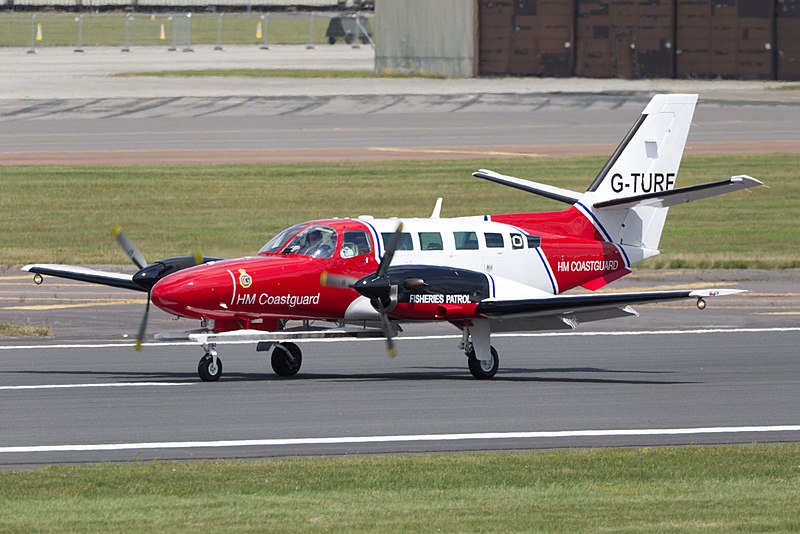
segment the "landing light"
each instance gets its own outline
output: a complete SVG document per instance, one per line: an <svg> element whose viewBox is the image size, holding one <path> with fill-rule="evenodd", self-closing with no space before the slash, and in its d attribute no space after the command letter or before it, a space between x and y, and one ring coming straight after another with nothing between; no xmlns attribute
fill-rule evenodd
<svg viewBox="0 0 800 534"><path fill-rule="evenodd" d="M702 310L706 308L706 303L704 299L702 298L698 298L696 304L698 309L701 310Z"/></svg>

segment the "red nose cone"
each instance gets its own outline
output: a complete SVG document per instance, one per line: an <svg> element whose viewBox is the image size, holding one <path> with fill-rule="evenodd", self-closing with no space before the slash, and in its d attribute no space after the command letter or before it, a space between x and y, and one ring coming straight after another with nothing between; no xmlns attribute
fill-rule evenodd
<svg viewBox="0 0 800 534"><path fill-rule="evenodd" d="M191 294L193 286L191 278L182 273L176 273L158 281L153 287L151 291L151 300L154 305L166 311L179 315L185 315L185 311L187 303L187 297Z"/></svg>
<svg viewBox="0 0 800 534"><path fill-rule="evenodd" d="M219 304L229 301L232 284L230 276L226 271L214 268L210 265L200 265L168 276L157 282L151 290L151 301L158 307L170 313L182 316L199 318L212 316L225 311Z"/></svg>

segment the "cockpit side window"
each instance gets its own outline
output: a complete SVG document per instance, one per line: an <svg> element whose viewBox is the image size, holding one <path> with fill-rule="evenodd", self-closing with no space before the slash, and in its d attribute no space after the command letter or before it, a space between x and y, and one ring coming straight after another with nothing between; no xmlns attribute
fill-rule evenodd
<svg viewBox="0 0 800 534"><path fill-rule="evenodd" d="M348 258L370 253L372 249L369 237L367 235L366 231L360 230L348 230L344 232L343 244L340 254L342 258Z"/></svg>
<svg viewBox="0 0 800 534"><path fill-rule="evenodd" d="M297 233L305 225L301 224L298 224L282 231L271 239L260 249L258 253L275 253L281 250L289 239Z"/></svg>
<svg viewBox="0 0 800 534"><path fill-rule="evenodd" d="M329 258L332 256L337 244L337 234L335 230L326 226L312 225L301 232L290 241L282 251L285 254L299 254L319 258Z"/></svg>

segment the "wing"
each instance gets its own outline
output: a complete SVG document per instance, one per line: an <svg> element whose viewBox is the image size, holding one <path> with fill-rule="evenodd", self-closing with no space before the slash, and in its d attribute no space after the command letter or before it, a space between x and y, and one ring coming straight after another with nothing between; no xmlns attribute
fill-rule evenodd
<svg viewBox="0 0 800 534"><path fill-rule="evenodd" d="M616 293L580 295L565 295L541 298L518 300L484 300L477 304L476 313L486 318L504 321L517 319L526 320L529 329L551 329L559 327L575 328L578 323L632 315L639 315L629 305L693 298L700 302L705 298L735 294L745 291L734 289L706 289L704 290L686 290Z"/></svg>
<svg viewBox="0 0 800 534"><path fill-rule="evenodd" d="M103 285L120 288L145 292L147 290L133 282L133 274L128 274L103 271L83 267L57 264L32 264L24 266L21 270L39 275L46 275Z"/></svg>
<svg viewBox="0 0 800 534"><path fill-rule="evenodd" d="M381 328L357 327L344 327L305 328L274 331L252 330L237 330L217 333L205 330L199 330L180 332L169 332L159 333L154 336L157 340L166 341L191 340L202 344L209 343L228 343L271 342L340 338L381 338L385 336Z"/></svg>

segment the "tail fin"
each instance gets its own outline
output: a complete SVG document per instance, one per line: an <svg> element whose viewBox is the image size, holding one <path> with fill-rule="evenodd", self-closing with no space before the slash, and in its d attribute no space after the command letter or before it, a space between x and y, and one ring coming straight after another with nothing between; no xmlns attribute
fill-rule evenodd
<svg viewBox="0 0 800 534"><path fill-rule="evenodd" d="M698 96L691 94L660 94L654 96L589 188L575 205L605 234L608 240L623 246L631 263L658 254L658 247L669 207L638 206L621 209L598 209L596 205L619 199L645 194L667 191L674 188L684 148Z"/></svg>

